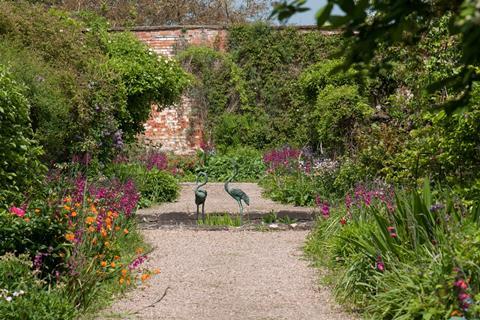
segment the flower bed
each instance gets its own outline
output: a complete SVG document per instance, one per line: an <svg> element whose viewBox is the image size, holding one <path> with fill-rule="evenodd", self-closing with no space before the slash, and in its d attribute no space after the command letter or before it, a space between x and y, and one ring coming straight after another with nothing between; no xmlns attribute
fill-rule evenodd
<svg viewBox="0 0 480 320"><path fill-rule="evenodd" d="M145 247L137 231L134 216L140 196L133 181L129 180L124 183L117 179L110 179L94 183L79 175L74 179L57 176L50 184L45 198L27 202L20 206L13 206L6 210L0 211L0 236L3 240L0 245L0 318L5 319L41 318L64 319L73 318L79 313L99 307L98 301L108 300L112 292L121 291L132 285L142 283L154 273L141 267L146 258ZM22 308L36 301L37 305L26 315Z"/></svg>
<svg viewBox="0 0 480 320"><path fill-rule="evenodd" d="M383 186L372 188L358 186L355 191L346 195L344 204L327 208L324 201L320 201L323 215L319 217L316 228L309 238L306 249L317 264L328 268L336 297L342 302L360 311L373 319L477 319L480 315L480 266L480 239L478 235L480 207L462 207L452 201L435 202L427 182L422 192L397 190Z"/></svg>

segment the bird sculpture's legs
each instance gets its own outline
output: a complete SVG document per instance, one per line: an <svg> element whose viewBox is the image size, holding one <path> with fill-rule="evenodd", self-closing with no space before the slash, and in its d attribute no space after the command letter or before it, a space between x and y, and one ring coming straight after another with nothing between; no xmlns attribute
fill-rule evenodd
<svg viewBox="0 0 480 320"><path fill-rule="evenodd" d="M204 224L205 222L205 215L204 204L206 203L202 203L202 220Z"/></svg>
<svg viewBox="0 0 480 320"><path fill-rule="evenodd" d="M199 211L199 205L197 205L196 214L196 219L198 225Z"/></svg>
<svg viewBox="0 0 480 320"><path fill-rule="evenodd" d="M243 207L241 201L242 200L238 201L239 206L240 218L240 225L243 225Z"/></svg>

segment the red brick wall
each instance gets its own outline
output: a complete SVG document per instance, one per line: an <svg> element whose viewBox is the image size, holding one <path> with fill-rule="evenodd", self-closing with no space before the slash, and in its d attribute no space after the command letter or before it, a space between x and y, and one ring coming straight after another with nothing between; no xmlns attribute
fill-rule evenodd
<svg viewBox="0 0 480 320"><path fill-rule="evenodd" d="M199 148L202 140L202 131L200 127L194 126L190 118L192 106L192 101L187 97L183 97L179 105L173 108L167 108L157 112L157 106L152 106L152 111L149 119L145 124L145 133L139 138L145 143L149 145L165 151L169 151L179 154L192 154ZM139 27L132 30L140 40L144 42L158 54L168 57L173 57L180 50L188 45L205 45L220 50L224 50L226 46L227 31L224 27L210 26L184 26L182 27Z"/></svg>

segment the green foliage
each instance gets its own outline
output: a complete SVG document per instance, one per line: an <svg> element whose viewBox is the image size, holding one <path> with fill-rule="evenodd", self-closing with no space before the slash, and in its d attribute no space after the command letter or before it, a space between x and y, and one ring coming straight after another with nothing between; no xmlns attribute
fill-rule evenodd
<svg viewBox="0 0 480 320"><path fill-rule="evenodd" d="M178 100L184 88L187 84L188 80L183 71L175 61L170 61L159 57L152 49L148 49L146 45L140 42L133 34L124 32L109 34L105 33L103 42L105 47L105 51L110 58L107 63L108 68L120 75L125 86L127 98L127 107L126 114L122 115L120 126L128 140L133 140L138 132L142 131L143 123L147 120L150 113L151 103L156 103L159 105L171 105Z"/></svg>
<svg viewBox="0 0 480 320"><path fill-rule="evenodd" d="M24 88L13 80L9 72L0 64L0 143L2 147L0 152L0 156L2 163L0 167L0 203L7 205L10 201L14 200L19 193L24 192L38 184L44 171L43 165L39 162L38 158L42 153L36 142L32 138L33 135L29 119L29 107L28 102L23 94Z"/></svg>
<svg viewBox="0 0 480 320"><path fill-rule="evenodd" d="M12 254L7 254L0 257L0 317L3 319L30 319L34 320L47 319L73 319L77 314L75 307L62 288L54 286L49 289L44 288L44 282L35 275L31 270L32 264L28 256L24 255L17 257ZM9 303L7 297L12 300Z"/></svg>
<svg viewBox="0 0 480 320"><path fill-rule="evenodd" d="M455 312L468 318L477 317L479 312L476 300L480 289L475 281L468 280L479 276L479 268L475 261L480 251L476 234L478 223L474 209L457 208L448 200L441 204L436 203L427 181L422 191L398 191L395 204L391 203L387 191L380 189L372 191L357 190L354 197L349 195L346 199L346 206L337 207L328 219L323 218L319 220L315 231L310 235L306 249L318 263L333 268L335 292L340 300L361 308L371 319L434 319L449 318ZM465 303L471 305L468 309L464 307Z"/></svg>
<svg viewBox="0 0 480 320"><path fill-rule="evenodd" d="M237 227L241 226L240 219L239 215L232 218L228 213L223 213L225 214L206 214L204 222L202 219L197 220L199 225L212 226L226 226Z"/></svg>
<svg viewBox="0 0 480 320"><path fill-rule="evenodd" d="M109 177L121 179L119 181L125 182L131 179L134 181L141 195L140 206L145 207L151 206L153 204L159 204L165 202L171 202L177 199L179 195L180 187L177 179L171 174L165 171L156 168L148 169L142 164L133 162L134 163L126 163L112 164L106 169L106 173Z"/></svg>
<svg viewBox="0 0 480 320"><path fill-rule="evenodd" d="M312 121L316 124L316 129L319 142L323 144L327 150L332 150L331 153L336 154L341 154L346 150L351 150L355 148L354 130L373 114L372 108L367 104L367 100L360 95L357 86L348 85L335 87L331 85L327 85L324 89L319 92L312 117Z"/></svg>
<svg viewBox="0 0 480 320"><path fill-rule="evenodd" d="M74 19L69 13L56 10L47 10L42 6L21 2L1 1L0 6L0 30L1 40L0 63L8 65L15 80L25 86L25 95L30 105L30 120L35 136L45 150L45 160L49 162L69 161L73 154L89 153L103 162L108 160L123 147L124 141L131 141L143 129L142 125L151 110L150 102L156 102L160 107L177 101L188 78L175 62L169 62L154 55L130 33L107 33L107 25L94 17L83 15L81 20Z"/></svg>
<svg viewBox="0 0 480 320"><path fill-rule="evenodd" d="M269 130L268 117L260 114L256 115L249 114L241 115L230 113L225 113L219 117L218 122L213 133L213 138L220 152L223 152L244 146L248 146L259 149L265 148L273 138L273 132L266 132Z"/></svg>
<svg viewBox="0 0 480 320"><path fill-rule="evenodd" d="M368 68L374 73L379 70L375 60L385 48L400 47L412 48L423 41L425 33L436 28L439 17L446 21L448 36L457 40L460 51L460 66L453 74L444 74L428 88L431 93L440 94L442 90L449 89L454 90L454 94L442 101L446 110L450 111L464 107L470 96L472 85L477 81L478 65L480 61L480 55L475 45L479 39L479 34L474 32L479 23L474 17L478 13L477 2L469 0L454 2L443 0L439 0L427 2L419 1L412 3L380 2L340 0L329 0L327 4L317 12L317 23L320 27L327 23L331 26L337 28L344 27L346 36L352 41L346 41L342 51L346 58L344 67L348 68L353 64L361 65ZM276 5L272 15L284 20L297 12L308 10L303 0L284 0ZM337 6L345 13L341 16L334 14L332 10Z"/></svg>
<svg viewBox="0 0 480 320"><path fill-rule="evenodd" d="M226 181L233 173L232 161L235 161L238 165L238 172L235 181L258 181L264 174L266 168L262 160L262 153L252 148L245 147L243 148L232 149L224 154L209 156L207 165L203 168L199 168L199 170L204 171L208 174L210 181Z"/></svg>
<svg viewBox="0 0 480 320"><path fill-rule="evenodd" d="M336 36L325 36L318 33L303 33L293 28L275 29L265 24L234 25L229 28L228 53L220 53L212 49L201 47L191 47L180 53L179 59L186 70L194 74L197 80L190 90L189 95L195 99L195 115L205 124L206 138L222 150L230 146L246 145L261 149L272 146L277 146L290 142L305 142L306 128L309 119L305 115L301 91L296 80L304 68L321 60L332 53L340 38Z"/></svg>

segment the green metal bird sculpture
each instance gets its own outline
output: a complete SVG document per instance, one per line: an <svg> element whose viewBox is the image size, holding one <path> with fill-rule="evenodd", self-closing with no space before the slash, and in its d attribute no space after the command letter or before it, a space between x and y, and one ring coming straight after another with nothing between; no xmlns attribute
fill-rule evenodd
<svg viewBox="0 0 480 320"><path fill-rule="evenodd" d="M234 188L229 188L229 183L235 178L238 173L238 166L235 161L233 164L234 168L234 172L232 176L225 182L224 186L225 190L230 196L236 200L239 206L240 216L240 224L242 224L243 210L243 206L242 201L249 205L250 201L248 196L245 192L240 189Z"/></svg>
<svg viewBox="0 0 480 320"><path fill-rule="evenodd" d="M196 215L196 219L198 222L199 212L199 206L202 205L202 221L205 222L205 212L204 207L207 196L207 191L203 189L199 189L203 186L206 185L208 181L208 177L207 173L203 172L199 172L197 175L196 180L196 185L197 185L194 191L195 195L195 203L197 207ZM202 176L206 179L203 183L199 184L199 177Z"/></svg>

